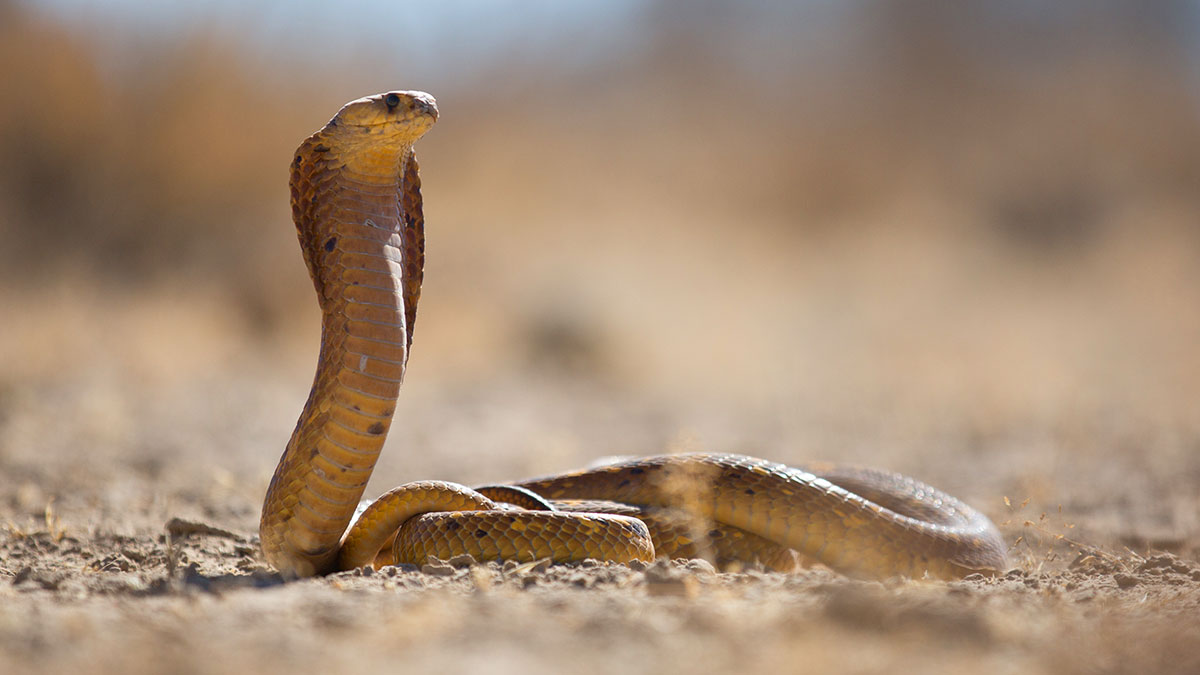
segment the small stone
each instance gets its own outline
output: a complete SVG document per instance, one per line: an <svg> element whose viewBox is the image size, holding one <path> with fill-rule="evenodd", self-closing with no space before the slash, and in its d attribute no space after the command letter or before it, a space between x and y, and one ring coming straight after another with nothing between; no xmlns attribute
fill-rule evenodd
<svg viewBox="0 0 1200 675"><path fill-rule="evenodd" d="M399 564L385 566L378 571L385 577L394 578L404 574L408 574L417 573L421 571L418 566L406 563L397 563Z"/></svg>
<svg viewBox="0 0 1200 675"><path fill-rule="evenodd" d="M426 564L421 567L421 572L434 576L451 576L455 573L455 568L448 564L442 563L440 564Z"/></svg>
<svg viewBox="0 0 1200 675"><path fill-rule="evenodd" d="M687 561L685 566L687 570L693 573L707 575L716 575L716 570L711 563L703 559L692 559Z"/></svg>
<svg viewBox="0 0 1200 675"><path fill-rule="evenodd" d="M508 570L507 574L511 575L522 576L529 574L539 574L548 570L551 564L551 559L542 559L520 563L510 568L506 567Z"/></svg>
<svg viewBox="0 0 1200 675"><path fill-rule="evenodd" d="M1160 555L1152 556L1144 560L1138 567L1138 571L1144 571L1158 569L1171 568L1175 562L1174 556L1165 555Z"/></svg>
<svg viewBox="0 0 1200 675"><path fill-rule="evenodd" d="M672 568L667 566L653 565L644 572L645 577L648 583L652 583L669 582L677 580L681 575Z"/></svg>
<svg viewBox="0 0 1200 675"><path fill-rule="evenodd" d="M1123 573L1115 573L1113 578L1119 588L1126 589L1137 585L1140 581L1134 576Z"/></svg>
<svg viewBox="0 0 1200 675"><path fill-rule="evenodd" d="M470 567L476 564L476 560L472 555L465 553L454 556L445 562L453 568L465 568Z"/></svg>
<svg viewBox="0 0 1200 675"><path fill-rule="evenodd" d="M146 556L140 551L129 547L121 548L121 554L130 561L141 564L145 560Z"/></svg>
<svg viewBox="0 0 1200 675"><path fill-rule="evenodd" d="M12 585L16 586L27 580L32 576L33 568L30 566L22 567L13 578Z"/></svg>

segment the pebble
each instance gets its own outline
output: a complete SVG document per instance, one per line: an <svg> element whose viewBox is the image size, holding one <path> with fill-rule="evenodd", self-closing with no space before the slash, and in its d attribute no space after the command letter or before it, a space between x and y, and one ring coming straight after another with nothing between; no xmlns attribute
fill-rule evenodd
<svg viewBox="0 0 1200 675"><path fill-rule="evenodd" d="M1118 587L1124 589L1130 588L1137 585L1140 581L1135 576L1123 573L1115 573L1113 578Z"/></svg>
<svg viewBox="0 0 1200 675"><path fill-rule="evenodd" d="M455 573L455 568L449 564L441 563L431 563L422 566L420 571L426 574L436 576L451 576Z"/></svg>

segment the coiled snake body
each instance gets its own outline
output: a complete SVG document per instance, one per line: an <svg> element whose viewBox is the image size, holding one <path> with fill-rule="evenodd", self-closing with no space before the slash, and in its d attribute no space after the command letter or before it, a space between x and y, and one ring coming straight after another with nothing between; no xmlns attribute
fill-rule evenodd
<svg viewBox="0 0 1200 675"><path fill-rule="evenodd" d="M995 573L1005 565L1004 546L989 519L956 499L915 480L887 472L819 465L797 468L735 454L672 455L633 460L568 474L475 490L448 482L417 482L391 490L370 505L347 530L386 438L409 354L423 274L424 242L420 180L412 146L438 119L434 98L420 92L391 92L349 102L326 126L299 145L291 169L291 200L300 243L323 312L321 352L313 387L267 492L259 531L265 558L286 576L307 576L369 564L424 563L428 556L447 558L464 551L479 559L576 561L589 557L620 561L668 556L755 561L784 570L794 564L794 552L850 575L868 577L899 575L951 578L978 571Z"/></svg>

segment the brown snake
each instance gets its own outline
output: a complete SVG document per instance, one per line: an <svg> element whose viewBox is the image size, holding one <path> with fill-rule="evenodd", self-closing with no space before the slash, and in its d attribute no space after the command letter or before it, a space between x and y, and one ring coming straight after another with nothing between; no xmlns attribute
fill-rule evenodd
<svg viewBox="0 0 1200 675"><path fill-rule="evenodd" d="M417 482L393 489L368 506L347 531L386 438L408 359L423 273L424 243L421 189L413 145L439 117L434 98L420 92L392 92L352 101L297 149L291 169L291 201L300 243L323 313L321 350L314 385L266 494L260 529L263 554L285 576L309 576L369 564L416 563L466 552L478 559L578 561L589 557L617 561L663 557L705 557L718 562L748 561L788 570L798 555L854 576L960 577L973 572L997 572L1005 565L1004 546L992 522L971 507L923 483L889 472L821 465L797 468L734 454L671 455L627 461L579 472L476 490L448 482Z"/></svg>

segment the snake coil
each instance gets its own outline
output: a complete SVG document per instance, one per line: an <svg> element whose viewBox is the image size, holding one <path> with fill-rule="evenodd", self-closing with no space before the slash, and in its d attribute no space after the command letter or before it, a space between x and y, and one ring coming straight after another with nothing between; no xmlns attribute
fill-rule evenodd
<svg viewBox="0 0 1200 675"><path fill-rule="evenodd" d="M297 149L291 169L291 203L300 245L322 309L321 351L312 390L268 488L259 529L266 560L287 576L308 576L369 564L424 563L428 556L447 558L464 551L479 559L579 561L587 557L621 561L703 556L721 563L750 560L779 569L790 569L800 555L852 576L960 577L971 572L998 572L1005 564L1004 547L994 525L983 515L958 500L916 480L888 472L821 465L798 468L739 455L717 454L672 455L631 460L588 470L478 490L436 480L411 483L389 491L353 517L389 430L409 354L423 274L424 226L418 169L412 146L438 119L435 100L423 92L395 91L351 101Z"/></svg>

